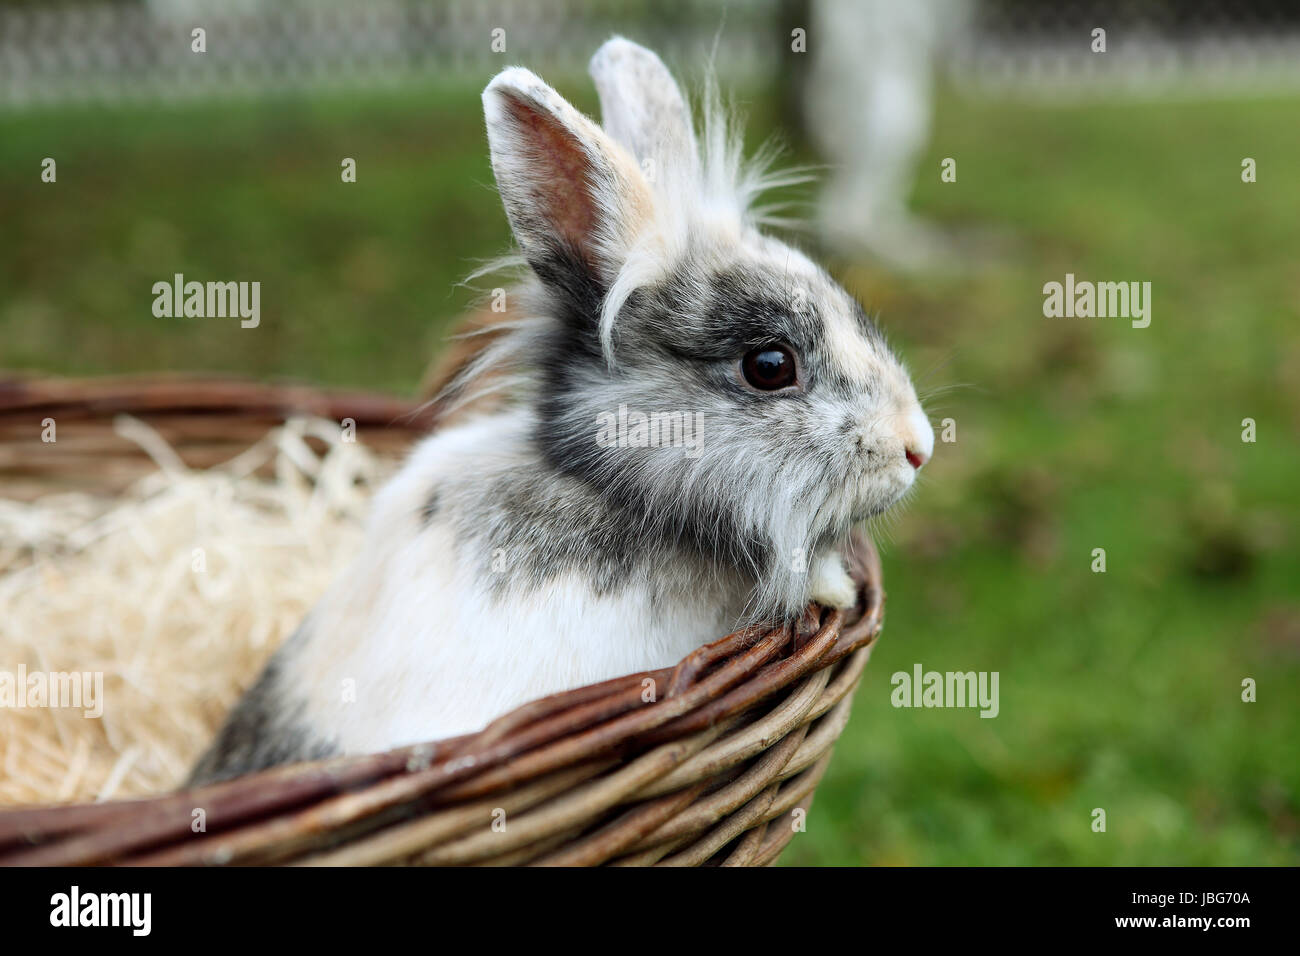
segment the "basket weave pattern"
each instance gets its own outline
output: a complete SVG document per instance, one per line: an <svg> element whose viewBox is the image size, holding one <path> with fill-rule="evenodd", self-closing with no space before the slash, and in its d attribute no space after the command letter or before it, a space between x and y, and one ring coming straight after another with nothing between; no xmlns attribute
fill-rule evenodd
<svg viewBox="0 0 1300 956"><path fill-rule="evenodd" d="M847 558L860 592L858 606L848 613L811 607L795 626L739 631L699 649L675 666L629 676L547 697L506 714L478 733L383 753L281 767L211 786L143 800L11 810L0 814L0 864L305 865L764 865L773 862L795 833L792 810L808 808L841 730L884 615L879 560L869 541L858 538ZM215 416L248 417L237 387L229 384L200 414L209 431ZM290 414L306 393L269 405L255 386L257 408ZM329 411L358 418L362 407L340 399ZM169 422L181 432L186 415L168 409ZM110 406L115 413L132 403L120 393ZM306 410L324 407L316 394Z"/></svg>

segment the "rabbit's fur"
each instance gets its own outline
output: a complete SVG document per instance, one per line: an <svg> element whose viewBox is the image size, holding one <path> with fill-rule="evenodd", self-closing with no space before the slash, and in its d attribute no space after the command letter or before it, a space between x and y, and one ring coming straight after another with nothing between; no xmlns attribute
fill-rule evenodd
<svg viewBox="0 0 1300 956"><path fill-rule="evenodd" d="M237 708L192 777L200 783L295 759L372 751L473 731L515 706L554 692L674 662L744 623L796 618L812 598L838 607L852 604L855 592L836 550L856 523L889 507L913 486L915 467L932 453L933 434L905 370L856 301L802 253L759 232L750 202L764 181L744 163L719 109L706 109L701 149L679 88L653 52L614 38L591 61L605 123L598 127L526 69L503 70L483 93L493 171L529 276L514 294L513 321L451 387L464 396L492 374L515 386L516 400L428 437L375 500L364 547ZM686 412L703 425L695 447L598 442L599 423L621 410ZM773 342L788 343L798 362L798 386L768 393L749 386L739 370L742 355Z"/></svg>

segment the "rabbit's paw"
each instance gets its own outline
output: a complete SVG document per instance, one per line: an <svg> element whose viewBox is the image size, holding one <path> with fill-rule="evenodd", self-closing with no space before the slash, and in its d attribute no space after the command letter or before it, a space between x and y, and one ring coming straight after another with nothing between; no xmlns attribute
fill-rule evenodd
<svg viewBox="0 0 1300 956"><path fill-rule="evenodd" d="M812 568L811 583L811 599L824 607L841 608L849 608L855 606L857 599L857 588L847 571L839 554L834 551L827 551L818 556Z"/></svg>

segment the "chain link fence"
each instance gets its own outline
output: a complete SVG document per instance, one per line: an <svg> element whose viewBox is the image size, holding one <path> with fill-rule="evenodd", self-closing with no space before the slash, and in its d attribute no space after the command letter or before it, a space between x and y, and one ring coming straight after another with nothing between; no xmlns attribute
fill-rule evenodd
<svg viewBox="0 0 1300 956"><path fill-rule="evenodd" d="M487 75L507 63L521 62L552 73L584 70L589 54L613 33L627 29L677 63L700 62L709 57L724 19L717 4L703 0L622 3L605 0L401 0L228 0L222 3L156 0L149 2L100 2L69 4L0 4L0 105L15 107L46 103L148 101L269 94L311 90L394 86L463 75ZM732 73L757 73L771 67L774 0L732 0L726 8L726 41L716 51L720 68Z"/></svg>
<svg viewBox="0 0 1300 956"><path fill-rule="evenodd" d="M460 76L485 77L506 62L526 63L546 75L581 71L589 54L612 33L627 32L677 64L701 63L715 55L719 71L730 78L779 76L789 65L792 30L810 23L808 0L494 0L117 0L65 3L0 0L0 107L19 108L59 103L157 101L396 86ZM932 0L933 15L956 24L944 68L958 89L1010 95L1168 94L1300 87L1300 5L1268 0L1213 3L1197 0L1037 3L1030 0ZM1105 53L1094 50L1096 28L1105 29Z"/></svg>

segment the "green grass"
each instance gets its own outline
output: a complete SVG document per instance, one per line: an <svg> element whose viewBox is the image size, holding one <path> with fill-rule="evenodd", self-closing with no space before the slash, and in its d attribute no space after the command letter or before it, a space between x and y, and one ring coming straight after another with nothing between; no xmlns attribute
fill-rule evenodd
<svg viewBox="0 0 1300 956"><path fill-rule="evenodd" d="M433 94L389 101L282 101L259 108L235 106L190 110L4 118L0 165L8 211L0 278L0 333L5 337L5 364L80 373L194 368L405 390L412 387L440 341L441 325L471 301L471 292L454 288L479 258L500 253L507 243L503 214L493 192L482 132L473 121L476 95L467 89L462 95ZM238 324L212 319L159 320L152 315L150 287L178 271L193 279L260 280L262 327L239 334ZM58 183L42 184L36 174L45 155L58 161ZM339 174L343 156L357 159L358 182L344 185Z"/></svg>
<svg viewBox="0 0 1300 956"><path fill-rule="evenodd" d="M963 384L933 401L934 419L955 418L958 441L940 445L916 497L883 536L889 622L858 693L853 718L787 863L1235 864L1300 862L1300 569L1296 488L1300 467L1299 131L1296 100L1049 108L943 99L914 200L919 213L963 235L996 234L994 265L958 277L899 277L862 263L838 264L928 387ZM68 111L0 119L0 364L71 374L197 368L409 391L471 293L454 283L506 243L505 221L491 187L475 88L373 98L109 113ZM236 320L153 318L151 284L180 270L191 278L261 280L262 327L241 331ZM1067 273L1093 280L1150 280L1153 324L1140 331L1117 319L1044 319L1042 285ZM919 663L930 669L999 671L1001 715L989 721L971 710L894 709L889 675ZM58 184L39 183L41 157L58 159ZM339 182L341 157L358 159L358 184ZM939 159L957 158L958 182L939 182ZM1259 182L1240 183L1241 157L1258 160ZM757 127L777 126L769 100L757 100ZM1258 443L1240 442L1244 417L1258 421ZM1106 548L1107 573L1090 572L1092 548ZM1258 681L1258 702L1240 701L1244 677ZM1106 810L1107 833L1093 833L1091 812Z"/></svg>
<svg viewBox="0 0 1300 956"><path fill-rule="evenodd" d="M947 358L940 379L974 386L944 394L934 415L956 419L958 442L940 446L919 495L885 546L889 621L809 823L785 859L795 863L1294 864L1300 856L1300 756L1296 694L1300 669L1300 567L1296 549L1300 413L1300 286L1295 269L1300 131L1284 120L1295 102L1033 108L947 101L915 197L920 212L957 230L1000 226L1015 237L1000 266L975 278L937 282L865 274L857 284L892 301L883 320L919 369ZM893 709L889 676L919 661L931 670L999 670L1002 714L988 721L972 711ZM1136 330L1120 319L1044 319L1042 284L1070 272L1082 279L1151 281L1152 326ZM1251 186L1239 181L1243 156L1272 171ZM943 185L936 172L943 156L958 158L958 182ZM1242 444L1241 419L1258 422L1259 442ZM1092 548L1106 548L1107 573L1090 571ZM1244 677L1258 681L1258 702L1240 701ZM1091 831L1091 811L1107 813L1107 833Z"/></svg>

